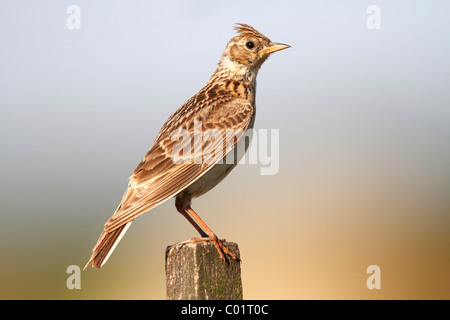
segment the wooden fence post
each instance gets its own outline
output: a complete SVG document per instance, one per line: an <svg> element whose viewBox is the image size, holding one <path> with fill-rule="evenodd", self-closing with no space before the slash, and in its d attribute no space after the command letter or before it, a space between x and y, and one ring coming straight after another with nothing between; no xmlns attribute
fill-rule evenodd
<svg viewBox="0 0 450 320"><path fill-rule="evenodd" d="M167 248L166 253L166 296L168 300L239 300L243 299L240 263L230 258L225 263L220 257L213 243L207 242L179 244ZM240 258L240 252L237 244L232 242L225 242L226 247Z"/></svg>

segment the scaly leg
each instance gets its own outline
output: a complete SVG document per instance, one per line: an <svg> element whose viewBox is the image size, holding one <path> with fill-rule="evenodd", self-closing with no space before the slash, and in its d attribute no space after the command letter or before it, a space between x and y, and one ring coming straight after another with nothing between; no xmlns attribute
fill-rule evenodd
<svg viewBox="0 0 450 320"><path fill-rule="evenodd" d="M196 213L189 205L185 210L206 233L207 235L206 237L201 234L203 236L200 238L194 238L190 241L194 243L205 241L213 242L221 258L225 261L226 259L224 255L225 254L231 257L235 260L239 261L236 255L227 248L223 243L226 239L219 239L200 217Z"/></svg>
<svg viewBox="0 0 450 320"><path fill-rule="evenodd" d="M220 256L224 260L226 260L224 254L228 255L235 260L239 261L236 255L227 248L223 243L226 239L219 239L200 217L196 213L190 206L191 200L191 196L188 194L184 194L177 197L175 203L176 208L194 227L200 234L202 238L194 238L190 240L181 242L181 243L194 243L198 242L205 241L213 242Z"/></svg>

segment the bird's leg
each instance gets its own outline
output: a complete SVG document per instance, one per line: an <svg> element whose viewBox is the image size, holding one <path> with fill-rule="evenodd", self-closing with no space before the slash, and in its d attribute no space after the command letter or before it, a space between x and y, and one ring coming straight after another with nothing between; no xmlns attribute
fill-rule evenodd
<svg viewBox="0 0 450 320"><path fill-rule="evenodd" d="M184 208L179 208L177 205L177 210L187 219L196 230L200 233L201 237L209 237L204 231L192 218L187 212Z"/></svg>
<svg viewBox="0 0 450 320"><path fill-rule="evenodd" d="M196 213L189 205L185 210L189 214L191 219L194 219L197 225L201 227L205 231L207 235L205 236L201 232L202 238L195 238L190 241L195 242L199 242L206 241L213 242L222 260L226 260L224 254L225 253L231 257L235 260L239 261L236 255L227 248L223 243L226 239L219 239L200 217Z"/></svg>
<svg viewBox="0 0 450 320"><path fill-rule="evenodd" d="M224 253L230 256L235 260L239 261L236 255L225 247L223 243L226 239L218 239L216 235L213 232L206 224L196 213L190 206L191 198L190 194L184 194L181 196L176 198L175 203L178 212L180 212L194 227L198 231L202 238L194 238L189 241L184 241L181 243L193 243L205 241L213 242L221 258L225 260Z"/></svg>

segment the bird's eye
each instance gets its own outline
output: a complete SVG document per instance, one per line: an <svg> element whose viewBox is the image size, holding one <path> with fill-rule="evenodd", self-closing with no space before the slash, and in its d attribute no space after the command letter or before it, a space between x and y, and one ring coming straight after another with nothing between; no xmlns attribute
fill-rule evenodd
<svg viewBox="0 0 450 320"><path fill-rule="evenodd" d="M250 41L246 43L246 47L249 49L253 49L255 45L254 44L254 43Z"/></svg>

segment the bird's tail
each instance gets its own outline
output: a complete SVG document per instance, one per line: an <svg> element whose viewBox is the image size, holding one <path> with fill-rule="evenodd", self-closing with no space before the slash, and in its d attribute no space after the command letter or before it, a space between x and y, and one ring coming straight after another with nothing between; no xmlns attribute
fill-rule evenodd
<svg viewBox="0 0 450 320"><path fill-rule="evenodd" d="M98 269L104 265L127 230L131 224L131 221L127 223L110 232L103 231L95 246L92 251L92 254L90 259L84 268L84 270L90 265Z"/></svg>

